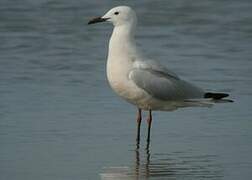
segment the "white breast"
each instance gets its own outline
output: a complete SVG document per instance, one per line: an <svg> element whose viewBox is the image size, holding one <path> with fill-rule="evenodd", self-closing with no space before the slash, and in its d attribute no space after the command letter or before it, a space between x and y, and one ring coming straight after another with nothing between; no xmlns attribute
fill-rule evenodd
<svg viewBox="0 0 252 180"><path fill-rule="evenodd" d="M142 95L142 90L137 87L128 77L129 72L131 67L131 65L127 60L123 59L117 59L109 58L107 62L107 77L110 85L113 90L120 96L130 102L134 104L136 104L137 99L139 99Z"/></svg>
<svg viewBox="0 0 252 180"><path fill-rule="evenodd" d="M136 86L136 84L129 79L129 74L133 67L133 63L135 59L140 57L140 55L137 51L136 45L134 39L132 35L132 27L127 25L123 26L115 27L111 36L109 44L109 50L107 62L107 77L110 85L113 90L120 96L129 102L138 106L143 103L148 96L145 91Z"/></svg>

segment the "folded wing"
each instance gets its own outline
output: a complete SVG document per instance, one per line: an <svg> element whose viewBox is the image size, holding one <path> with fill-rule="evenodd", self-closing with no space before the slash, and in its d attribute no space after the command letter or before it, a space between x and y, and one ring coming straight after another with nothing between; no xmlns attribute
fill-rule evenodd
<svg viewBox="0 0 252 180"><path fill-rule="evenodd" d="M129 78L140 88L142 89L155 98L162 100L169 101L181 101L191 99L197 99L204 98L204 91L201 89L187 82L180 79L179 79L177 75L171 72L166 70L167 69L156 68L152 65L144 64L146 66L142 66L138 64L135 68L133 68L129 74ZM158 64L157 67L159 67Z"/></svg>

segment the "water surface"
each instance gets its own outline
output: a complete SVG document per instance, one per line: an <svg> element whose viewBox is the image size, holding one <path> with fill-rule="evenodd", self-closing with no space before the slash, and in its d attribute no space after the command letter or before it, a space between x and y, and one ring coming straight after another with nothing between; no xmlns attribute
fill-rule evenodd
<svg viewBox="0 0 252 180"><path fill-rule="evenodd" d="M252 81L252 2L248 0L222 0L190 1L186 0L162 1L127 1L137 12L139 20L137 39L147 56L160 61L183 78L209 90L229 93L236 103L216 105L212 108L193 108L183 109L173 112L154 112L151 147L149 151L145 150L146 123L143 123L140 149L135 152L135 114L136 109L116 96L107 84L105 73L107 46L112 26L107 24L86 26L90 17L101 15L113 6L125 4L125 1L47 0L36 0L14 1L2 0L0 4L0 151L0 179L23 180L90 179L148 179L152 180L171 179L209 179L224 180L251 179L252 157L252 123L251 119Z"/></svg>

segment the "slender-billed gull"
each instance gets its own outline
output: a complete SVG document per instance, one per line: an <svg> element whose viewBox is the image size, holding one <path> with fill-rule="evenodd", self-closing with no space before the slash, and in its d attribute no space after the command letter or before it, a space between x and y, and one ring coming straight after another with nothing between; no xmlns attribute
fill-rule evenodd
<svg viewBox="0 0 252 180"><path fill-rule="evenodd" d="M180 79L177 75L158 63L143 56L141 52L137 49L134 36L137 23L136 13L129 6L118 6L108 11L104 16L95 18L89 21L88 24L92 24L100 22L111 22L114 26L113 32L110 39L107 62L107 77L110 85L115 92L121 97L138 108L137 123L137 145L139 145L140 137L140 128L142 117L141 111L145 110L149 112L147 120L148 124L147 147L149 147L150 137L150 133L152 118L152 110L171 111L182 107L201 106L210 106L216 102L231 102L231 100L223 99L228 96L228 94L222 93L216 93L206 92L202 89L197 87L192 84Z"/></svg>

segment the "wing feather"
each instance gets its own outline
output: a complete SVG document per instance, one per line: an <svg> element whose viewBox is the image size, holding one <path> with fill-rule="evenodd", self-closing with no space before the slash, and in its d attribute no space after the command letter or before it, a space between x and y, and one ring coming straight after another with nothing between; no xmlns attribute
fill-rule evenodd
<svg viewBox="0 0 252 180"><path fill-rule="evenodd" d="M179 79L177 76L166 71L163 71L159 69L158 70L149 68L145 68L137 67L139 68L135 68L130 72L129 77L137 86L144 90L152 96L158 99L168 101L168 100L173 101L179 101L187 99L203 98L204 94L203 90L185 81Z"/></svg>

